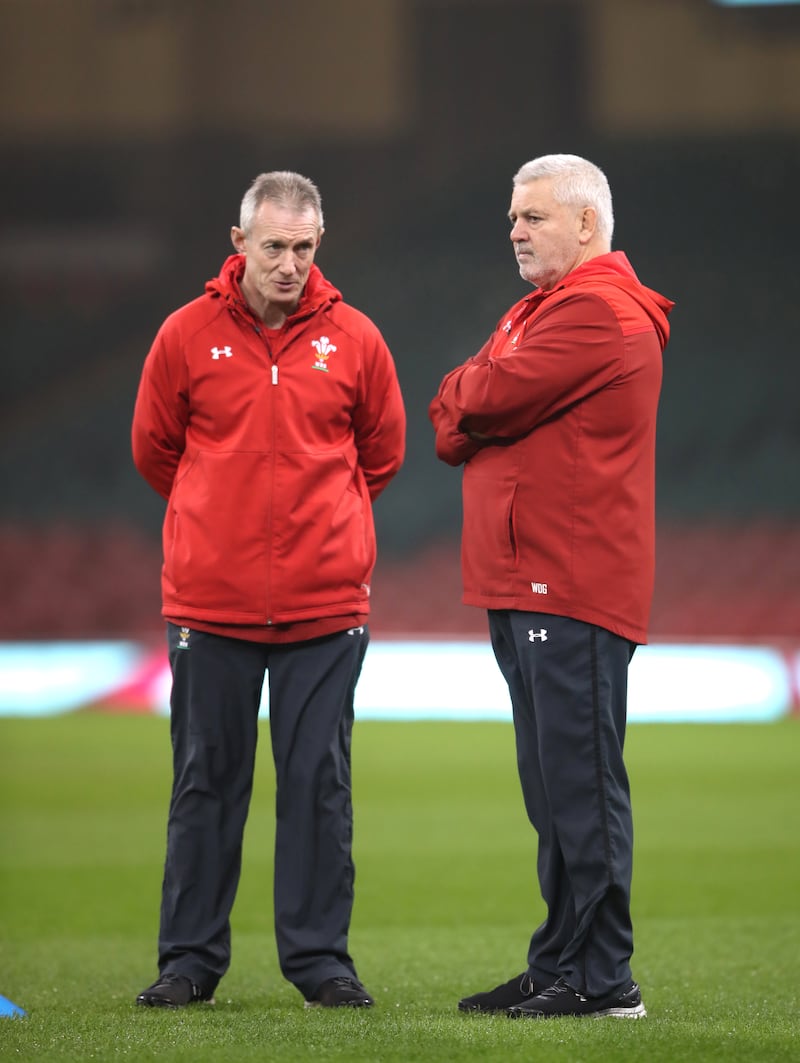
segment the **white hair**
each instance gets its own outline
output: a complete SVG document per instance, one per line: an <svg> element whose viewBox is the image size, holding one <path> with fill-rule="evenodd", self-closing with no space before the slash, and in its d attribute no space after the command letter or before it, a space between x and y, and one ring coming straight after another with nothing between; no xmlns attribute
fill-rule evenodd
<svg viewBox="0 0 800 1063"><path fill-rule="evenodd" d="M324 229L324 222L320 194L316 185L310 179L292 171L274 171L267 173L263 173L256 177L244 195L240 210L240 228L248 235L257 210L264 201L269 201L293 208L300 212L310 209L316 213L320 230Z"/></svg>
<svg viewBox="0 0 800 1063"><path fill-rule="evenodd" d="M552 178L552 191L554 199L559 203L593 208L596 213L598 234L606 238L610 246L613 233L614 221L610 186L604 173L596 165L578 156L569 154L551 154L538 157L524 164L513 178L514 188L542 178Z"/></svg>

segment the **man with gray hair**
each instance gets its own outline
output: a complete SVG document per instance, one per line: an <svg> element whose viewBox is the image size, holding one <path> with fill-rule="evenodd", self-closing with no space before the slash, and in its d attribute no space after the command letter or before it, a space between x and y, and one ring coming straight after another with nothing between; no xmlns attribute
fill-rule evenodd
<svg viewBox="0 0 800 1063"><path fill-rule="evenodd" d="M160 328L143 368L133 419L133 456L139 472L167 502L163 533L162 597L172 678L170 703L173 769L158 948L158 979L135 999L139 1005L173 1008L210 1000L230 961L230 915L238 886L243 836L252 788L262 687L268 676L270 734L276 777L274 916L280 969L310 1005L370 1007L374 1000L361 984L347 946L353 895L351 757L355 689L367 647L370 582L377 554L371 505L402 465L405 441L405 411L392 357L378 329L365 315L347 304L314 262L324 229L320 195L312 181L294 172L260 174L243 197L239 223L230 230L235 250L200 297L171 314Z"/></svg>
<svg viewBox="0 0 800 1063"><path fill-rule="evenodd" d="M641 284L623 252L611 250L614 217L607 177L594 164L574 155L547 155L525 164L514 178L510 210L511 239L521 276L537 288L510 308L480 352L447 375L430 407L439 458L453 466L464 465L462 552L464 603L487 608L492 646L511 698L520 779L527 814L538 835L538 878L548 913L529 941L525 971L495 989L461 999L461 1011L505 1013L512 1017L610 1016L639 1018L647 1013L630 967L633 945L630 905L633 835L629 782L622 754L626 723L628 666L636 645L646 641L654 574L655 428L671 301Z"/></svg>

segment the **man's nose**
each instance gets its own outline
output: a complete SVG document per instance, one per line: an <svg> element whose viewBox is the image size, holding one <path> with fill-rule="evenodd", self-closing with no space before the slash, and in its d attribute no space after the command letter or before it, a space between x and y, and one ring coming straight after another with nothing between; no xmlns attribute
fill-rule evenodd
<svg viewBox="0 0 800 1063"><path fill-rule="evenodd" d="M281 257L280 262L280 269L282 273L289 274L296 272L296 260L293 251L287 249Z"/></svg>

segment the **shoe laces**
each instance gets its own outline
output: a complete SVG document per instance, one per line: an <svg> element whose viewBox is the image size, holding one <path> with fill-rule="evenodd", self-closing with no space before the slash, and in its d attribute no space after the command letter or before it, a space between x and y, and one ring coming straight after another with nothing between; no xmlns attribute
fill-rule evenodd
<svg viewBox="0 0 800 1063"><path fill-rule="evenodd" d="M338 976L331 979L331 982L337 986L349 988L360 989L360 985L352 978L345 976Z"/></svg>
<svg viewBox="0 0 800 1063"><path fill-rule="evenodd" d="M193 999L200 999L202 995L201 988L190 980L187 976L174 972L169 972L160 977L157 984L170 986L189 981Z"/></svg>
<svg viewBox="0 0 800 1063"><path fill-rule="evenodd" d="M562 994L567 993L581 1001L584 1002L588 999L569 986L563 978L558 978L551 986L541 992L540 996L553 998Z"/></svg>

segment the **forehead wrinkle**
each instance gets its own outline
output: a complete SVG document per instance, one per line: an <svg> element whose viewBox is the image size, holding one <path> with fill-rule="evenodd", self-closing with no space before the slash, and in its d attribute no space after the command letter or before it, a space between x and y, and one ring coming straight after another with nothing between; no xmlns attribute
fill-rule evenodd
<svg viewBox="0 0 800 1063"><path fill-rule="evenodd" d="M514 191L511 199L544 199L549 198L549 188L541 182L537 181L518 186Z"/></svg>
<svg viewBox="0 0 800 1063"><path fill-rule="evenodd" d="M290 244L295 244L306 241L315 242L319 233L318 219L311 211L298 211L269 203L269 208L258 212L253 222L252 233L257 235L259 240Z"/></svg>

